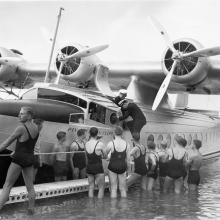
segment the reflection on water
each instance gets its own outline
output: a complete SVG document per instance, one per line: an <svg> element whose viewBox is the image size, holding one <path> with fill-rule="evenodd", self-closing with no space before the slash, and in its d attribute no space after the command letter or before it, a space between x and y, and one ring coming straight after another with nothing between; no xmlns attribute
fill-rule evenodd
<svg viewBox="0 0 220 220"><path fill-rule="evenodd" d="M109 199L109 193L106 193L106 197L102 200L92 199L88 199L85 193L69 196L63 198L49 199L46 201L38 201L36 207L36 213L32 216L27 216L26 211L26 206L22 204L6 206L3 210L2 214L0 214L0 219L46 219L104 219L181 219L220 219L220 189L219 185L220 181L220 159L218 161L204 165L201 172L202 181L197 194L191 195L186 193L179 195L175 195L171 193L167 194L163 194L156 190L152 193L143 193L136 187L129 190L128 197L127 199Z"/></svg>

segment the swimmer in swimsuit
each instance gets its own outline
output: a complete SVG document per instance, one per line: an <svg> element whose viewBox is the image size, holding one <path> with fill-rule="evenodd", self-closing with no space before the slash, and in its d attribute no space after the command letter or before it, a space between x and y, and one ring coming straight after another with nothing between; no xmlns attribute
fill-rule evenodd
<svg viewBox="0 0 220 220"><path fill-rule="evenodd" d="M121 127L117 126L115 129L115 139L112 141L108 142L106 153L109 154L110 152L110 161L108 166L110 182L111 190L111 198L117 198L117 189L119 188L121 195L123 198L127 197L126 176L127 166L128 152L129 146L127 142L123 139L122 140L122 135L123 131Z"/></svg>
<svg viewBox="0 0 220 220"><path fill-rule="evenodd" d="M105 183L104 171L102 163L102 158L106 158L106 154L104 150L104 145L98 138L98 130L96 127L92 127L89 131L90 135L90 139L89 140L85 145L86 154L87 160L87 164L86 169L88 178L89 188L88 195L90 198L94 198L94 194L95 182L98 186L98 198L103 198L104 195Z"/></svg>
<svg viewBox="0 0 220 220"><path fill-rule="evenodd" d="M180 193L182 188L183 188L183 180L186 175L186 151L184 147L185 147L185 139L184 139L180 136L176 135L174 139L174 148L168 149L169 158L167 162L167 175L165 179L164 186L164 192L167 192L172 182L174 182L174 189L175 193L179 194Z"/></svg>
<svg viewBox="0 0 220 220"><path fill-rule="evenodd" d="M127 185L128 187L140 179L141 181L141 189L146 190L147 180L147 176L146 178L147 172L147 167L145 162L146 152L146 147L140 143L140 137L139 133L135 133L133 137L133 147L131 151L130 152L130 156L131 160L133 159L132 165L134 162L134 172L132 173L131 174L127 180Z"/></svg>
<svg viewBox="0 0 220 220"><path fill-rule="evenodd" d="M159 156L156 151L156 146L154 142L150 141L147 144L148 150L146 154L145 161L146 164L148 169L147 176L148 177L147 188L148 191L152 191L153 187L158 176L158 172L159 160Z"/></svg>
<svg viewBox="0 0 220 220"><path fill-rule="evenodd" d="M159 159L159 174L160 190L164 191L163 190L163 187L166 175L167 175L167 161L169 156L167 152L167 143L166 141L162 141L160 144L160 150L158 151Z"/></svg>
<svg viewBox="0 0 220 220"><path fill-rule="evenodd" d="M192 150L188 151L187 166L189 167L188 172L188 179L187 181L189 190L192 191L198 190L197 189L200 182L200 178L199 169L201 168L202 164L202 159L203 159L201 154L199 150L200 149L202 145L200 140L195 140L197 139L193 140Z"/></svg>
<svg viewBox="0 0 220 220"><path fill-rule="evenodd" d="M14 131L0 146L0 151L5 149L12 143L16 140L16 146L15 151L12 157L12 161L9 167L7 175L0 198L0 210L8 199L11 189L18 178L22 170L24 180L28 193L29 204L28 205L28 212L32 215L34 211L35 199L35 192L33 184L33 175L34 169L33 171L34 157L34 148L38 138L39 133L36 125L32 122L33 112L32 108L28 107L22 107L19 114L19 119L20 123L18 127Z"/></svg>
<svg viewBox="0 0 220 220"><path fill-rule="evenodd" d="M74 141L73 142L70 147L70 151L73 151L73 152L72 156L71 154L70 165L72 172L73 179L86 178L86 164L85 145L84 141L85 137L85 131L84 129L80 129L77 131L77 135L78 139ZM74 154L74 151L76 152L78 152Z"/></svg>
<svg viewBox="0 0 220 220"><path fill-rule="evenodd" d="M57 152L57 154L53 154L53 158L52 160L54 164L54 167L55 181L63 181L67 179L68 166L67 161L67 154L65 153L58 153L61 152L67 152L68 150L68 144L66 140L66 132L62 131L59 131L56 136L57 136L57 143L56 143L54 148L54 152Z"/></svg>

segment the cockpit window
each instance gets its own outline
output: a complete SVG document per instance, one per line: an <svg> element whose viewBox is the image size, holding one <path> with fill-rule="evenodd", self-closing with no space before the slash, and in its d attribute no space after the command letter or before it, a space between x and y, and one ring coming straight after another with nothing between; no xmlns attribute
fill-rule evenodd
<svg viewBox="0 0 220 220"><path fill-rule="evenodd" d="M21 99L37 99L37 89L35 88L33 89L31 89L27 91L22 95Z"/></svg>
<svg viewBox="0 0 220 220"><path fill-rule="evenodd" d="M39 88L38 91L38 98L49 99L60 101L72 104L77 105L83 108L86 108L87 106L87 102L84 100L77 97L73 95L68 94L60 91L53 90L41 88Z"/></svg>

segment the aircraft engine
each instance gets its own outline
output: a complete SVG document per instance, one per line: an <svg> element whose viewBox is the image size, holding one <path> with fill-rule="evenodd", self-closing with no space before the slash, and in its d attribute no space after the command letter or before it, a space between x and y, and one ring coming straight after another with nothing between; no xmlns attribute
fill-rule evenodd
<svg viewBox="0 0 220 220"><path fill-rule="evenodd" d="M162 67L165 74L167 75L171 69L174 62L174 60L178 61L177 62L176 66L173 72L172 81L185 85L187 87L192 87L198 84L204 80L206 78L209 66L209 62L207 57L201 57L191 56L185 57L181 55L200 49L204 47L198 42L192 39L180 39L173 42L174 47L179 53L177 57L176 55L176 59L173 57L175 56L171 50L172 49L167 48L164 53L163 55L162 62Z"/></svg>
<svg viewBox="0 0 220 220"><path fill-rule="evenodd" d="M4 65L0 63L0 81L4 81L3 82L16 80L18 77L17 70L17 66L15 64L11 63L11 59L9 62L8 59L9 58L14 59L12 58L23 60L20 56L14 53L13 50L9 50L5 48L1 47L0 48L0 58L5 58L4 61L5 63L10 62L10 65Z"/></svg>
<svg viewBox="0 0 220 220"><path fill-rule="evenodd" d="M55 64L55 69L58 74L61 70L61 78L68 81L75 82L84 83L88 82L91 78L95 70L95 65L98 61L98 58L94 55L83 57L72 58L67 60L63 65L62 69L60 70L61 63L61 60L66 58L67 57L76 53L81 50L87 48L80 45L74 46L65 46L60 49L56 57Z"/></svg>

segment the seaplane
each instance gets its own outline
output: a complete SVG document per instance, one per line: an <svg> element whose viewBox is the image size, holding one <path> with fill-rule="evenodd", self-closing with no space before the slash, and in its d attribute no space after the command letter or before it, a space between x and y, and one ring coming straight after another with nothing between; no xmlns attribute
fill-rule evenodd
<svg viewBox="0 0 220 220"><path fill-rule="evenodd" d="M106 143L113 138L113 129L117 122L116 118L120 111L119 107L109 100L109 97L115 97L115 92L121 88L127 88L128 98L137 103L146 116L147 122L141 132L141 143L146 144L149 135L153 135L157 146L163 140L167 141L168 147L172 147L175 135L181 135L186 139L189 147L194 139L200 139L202 143L201 151L206 161L220 156L219 144L220 140L220 121L218 117L192 112L187 109L188 94L218 94L220 87L218 77L220 61L211 60L211 56L220 55L220 47L204 48L197 40L184 38L172 41L165 29L155 18L151 17L151 21L165 41L167 46L160 62L145 62L135 63L131 62L123 65L111 64L106 65L100 61L96 54L107 48L107 44L94 47L84 47L78 44L64 47L59 50L55 59L55 69L47 71L45 82L35 84L15 100L0 100L0 142L8 137L17 124L17 116L21 106L27 105L32 106L35 111L35 117L45 119L41 140L41 152L46 154L42 157L42 162L51 165L50 157L46 155L52 151L56 133L61 130L68 131L68 137L74 139L78 129L83 128L88 130L92 125L98 127L102 141ZM23 85L30 77L41 77L45 74L46 66L41 68L26 62L19 51L0 48L0 82L15 84L23 80ZM168 93L177 93L176 103L171 103ZM124 130L124 136L128 142L132 139L129 130ZM61 195L56 191L42 196ZM26 198L19 197L11 202ZM8 148L13 151L13 145Z"/></svg>

